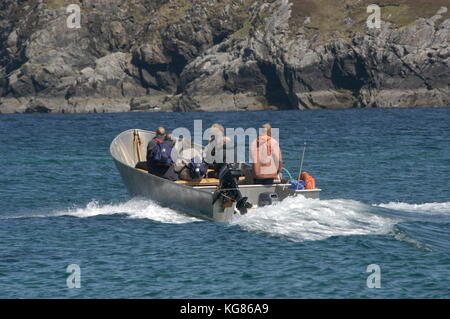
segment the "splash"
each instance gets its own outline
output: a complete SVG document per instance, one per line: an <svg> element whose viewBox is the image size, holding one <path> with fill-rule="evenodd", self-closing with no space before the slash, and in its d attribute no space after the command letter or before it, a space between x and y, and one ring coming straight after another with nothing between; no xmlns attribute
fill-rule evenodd
<svg viewBox="0 0 450 319"><path fill-rule="evenodd" d="M399 220L374 214L374 208L357 201L340 199L328 200L309 199L301 197L287 199L277 205L259 208L243 216L238 216L233 220L231 224L237 225L248 231L261 232L283 237L296 241L311 240L322 240L333 236L354 235L387 234L391 232L394 226Z"/></svg>
<svg viewBox="0 0 450 319"><path fill-rule="evenodd" d="M130 218L147 219L164 223L176 223L176 224L200 221L199 219L184 215L172 209L161 206L150 200L134 198L124 203L114 204L108 204L102 205L96 201L92 201L84 207L80 208L70 209L66 211L59 211L50 216L73 216L81 218L91 217L101 215L127 214Z"/></svg>
<svg viewBox="0 0 450 319"><path fill-rule="evenodd" d="M440 214L450 214L450 202L435 203L430 203L414 204L399 202L389 202L389 203L374 205L375 206L396 210L404 211L409 212L429 213Z"/></svg>
<svg viewBox="0 0 450 319"><path fill-rule="evenodd" d="M359 235L390 235L399 240L405 241L405 235L399 232L394 226L405 220L409 220L408 216L399 212L450 213L450 202L417 204L397 203L392 202L386 204L368 205L354 200L340 199L327 200L309 199L299 196L294 198L288 198L276 205L258 208L243 216L236 215L230 225L240 227L245 230L284 238L295 241L316 240L322 240L334 236ZM163 223L172 223L176 224L196 222L203 220L182 214L178 211L159 205L151 200L140 198L135 198L123 203L113 204L101 204L97 201L92 201L83 207L71 208L42 215L12 216L1 218L40 218L60 216L72 216L83 218L105 215L124 214L129 218L147 219ZM386 214L377 208L386 208L392 210L392 214Z"/></svg>

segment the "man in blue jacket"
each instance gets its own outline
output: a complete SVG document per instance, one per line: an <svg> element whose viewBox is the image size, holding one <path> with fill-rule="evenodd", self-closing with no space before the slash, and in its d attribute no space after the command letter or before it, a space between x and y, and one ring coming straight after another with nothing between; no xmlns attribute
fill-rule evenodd
<svg viewBox="0 0 450 319"><path fill-rule="evenodd" d="M165 127L158 127L156 131L155 137L148 143L147 148L147 164L149 172L150 173L155 175L169 180L174 181L178 180L178 175L175 171L173 165L173 161L171 157L171 153L175 143L170 135L165 133Z"/></svg>

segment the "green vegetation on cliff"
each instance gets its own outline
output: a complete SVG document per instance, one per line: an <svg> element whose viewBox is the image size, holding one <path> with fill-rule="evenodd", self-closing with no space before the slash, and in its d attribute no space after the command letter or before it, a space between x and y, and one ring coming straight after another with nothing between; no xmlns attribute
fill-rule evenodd
<svg viewBox="0 0 450 319"><path fill-rule="evenodd" d="M378 4L381 8L381 20L392 23L392 28L401 28L411 24L420 18L428 18L434 15L440 7L449 7L447 12L443 17L444 20L450 18L450 4L448 0L344 0L340 1L332 0L292 0L292 12L290 20L290 30L294 35L303 25L308 30L307 34L308 38L316 38L319 43L326 43L337 37L350 38L354 33L365 31L367 18L369 14L366 11L369 4Z"/></svg>

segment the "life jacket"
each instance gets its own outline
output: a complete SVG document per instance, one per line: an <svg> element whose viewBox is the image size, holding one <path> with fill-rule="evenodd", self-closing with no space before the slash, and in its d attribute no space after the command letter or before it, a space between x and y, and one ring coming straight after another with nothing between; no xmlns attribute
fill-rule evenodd
<svg viewBox="0 0 450 319"><path fill-rule="evenodd" d="M305 189L315 189L316 187L314 178L306 172L302 172L301 175L301 180L303 180L304 181L306 185Z"/></svg>
<svg viewBox="0 0 450 319"><path fill-rule="evenodd" d="M279 147L278 142L270 136L266 135L262 135L257 138L251 145L251 150L253 162L253 172L255 178L269 178L278 179L279 175L278 174L281 169L282 161L281 155L281 151Z"/></svg>
<svg viewBox="0 0 450 319"><path fill-rule="evenodd" d="M151 157L150 159L152 164L155 164L161 166L170 166L174 163L173 162L171 155L172 151L172 147L168 141L155 137L154 139L157 143L157 145L156 146L152 152Z"/></svg>
<svg viewBox="0 0 450 319"><path fill-rule="evenodd" d="M203 161L201 161L197 158L193 158L187 167L189 171L190 175L193 180L198 180L203 178L206 173L208 169L208 164Z"/></svg>

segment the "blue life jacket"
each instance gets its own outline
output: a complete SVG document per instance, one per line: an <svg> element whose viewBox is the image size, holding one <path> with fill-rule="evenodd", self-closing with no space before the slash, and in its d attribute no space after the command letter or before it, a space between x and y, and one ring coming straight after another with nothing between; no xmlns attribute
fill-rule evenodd
<svg viewBox="0 0 450 319"><path fill-rule="evenodd" d="M198 159L193 158L189 164L188 163L188 167L191 178L195 180L203 178L203 176L207 173L208 167L207 163Z"/></svg>
<svg viewBox="0 0 450 319"><path fill-rule="evenodd" d="M172 149L172 147L168 141L163 140L159 138L155 138L154 140L156 140L157 144L151 155L151 160L152 164L155 164L161 166L170 166L174 163L171 157Z"/></svg>
<svg viewBox="0 0 450 319"><path fill-rule="evenodd" d="M305 188L306 185L304 181L302 180L296 181L298 180L291 180L290 183L290 188L294 190L300 190L304 188Z"/></svg>

